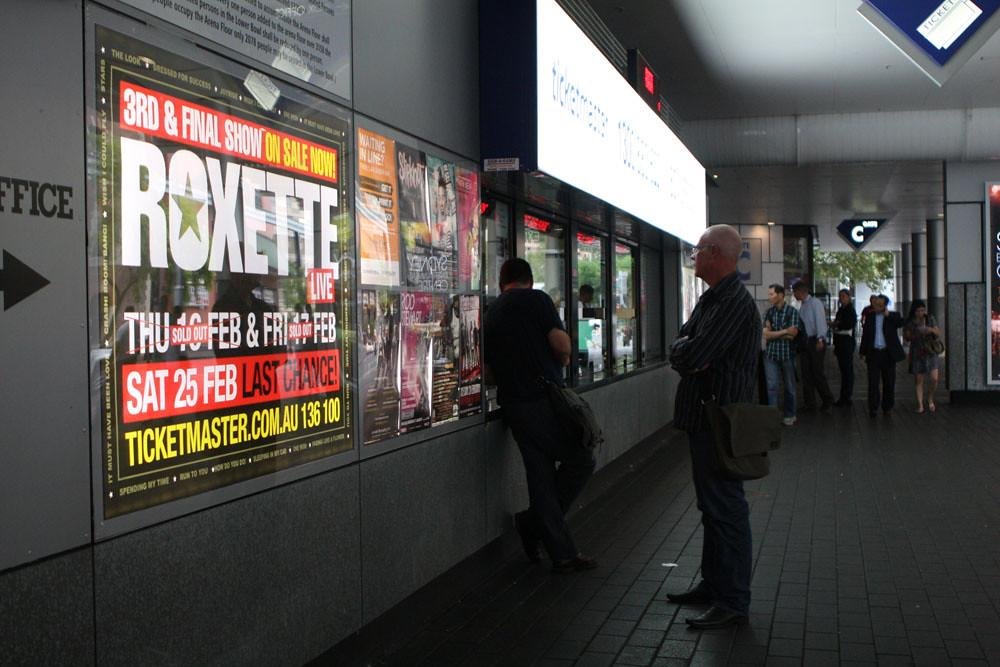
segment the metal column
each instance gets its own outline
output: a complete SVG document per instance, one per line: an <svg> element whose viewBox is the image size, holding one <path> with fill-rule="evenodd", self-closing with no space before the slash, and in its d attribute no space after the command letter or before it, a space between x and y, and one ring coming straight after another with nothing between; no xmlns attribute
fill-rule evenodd
<svg viewBox="0 0 1000 667"><path fill-rule="evenodd" d="M909 305L913 298L912 281L912 243L908 242L901 243L901 250L900 254L902 269L902 291L897 296L898 303L893 308L905 316L909 309Z"/></svg>
<svg viewBox="0 0 1000 667"><path fill-rule="evenodd" d="M942 328L945 326L946 306L945 300L946 294L945 256L946 252L945 229L944 219L932 219L927 221L927 288L928 311L933 314Z"/></svg>

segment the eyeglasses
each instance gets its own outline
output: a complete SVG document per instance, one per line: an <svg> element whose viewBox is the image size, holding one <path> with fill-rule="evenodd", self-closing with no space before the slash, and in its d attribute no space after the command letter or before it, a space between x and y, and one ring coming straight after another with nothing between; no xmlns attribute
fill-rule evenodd
<svg viewBox="0 0 1000 667"><path fill-rule="evenodd" d="M693 247L690 251L690 256L693 260L700 252L709 248L717 247L716 244L701 244Z"/></svg>

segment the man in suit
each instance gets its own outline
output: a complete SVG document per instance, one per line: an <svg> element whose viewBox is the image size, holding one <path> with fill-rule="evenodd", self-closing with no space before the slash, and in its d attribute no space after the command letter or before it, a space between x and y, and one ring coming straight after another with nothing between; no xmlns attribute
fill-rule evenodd
<svg viewBox="0 0 1000 667"><path fill-rule="evenodd" d="M887 310L888 298L883 294L873 300L872 309L863 326L860 353L866 359L868 379L868 401L869 415L875 418L880 404L884 414L889 414L894 406L896 363L903 360L905 356L899 336L902 320L897 312Z"/></svg>

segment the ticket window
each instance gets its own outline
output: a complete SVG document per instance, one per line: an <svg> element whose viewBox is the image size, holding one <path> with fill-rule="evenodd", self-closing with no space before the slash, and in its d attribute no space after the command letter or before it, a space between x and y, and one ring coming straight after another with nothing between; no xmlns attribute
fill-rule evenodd
<svg viewBox="0 0 1000 667"><path fill-rule="evenodd" d="M640 299L641 337L642 354L640 356L640 364L658 361L664 358L663 335L663 294L662 263L660 254L657 250L644 246L641 252L642 260L641 264Z"/></svg>
<svg viewBox="0 0 1000 667"><path fill-rule="evenodd" d="M567 323L565 280L566 261L565 240L566 229L564 225L526 213L523 217L524 230L524 258L531 267L534 279L534 288L545 292L550 296L563 323Z"/></svg>
<svg viewBox="0 0 1000 667"><path fill-rule="evenodd" d="M618 241L615 245L613 285L614 294L613 317L613 339L614 369L616 374L625 373L635 369L637 364L636 355L637 350L636 337L637 332L636 303L637 250L635 246Z"/></svg>
<svg viewBox="0 0 1000 667"><path fill-rule="evenodd" d="M510 234L510 206L506 201L491 198L487 198L488 204L482 208L482 218L484 234L485 271L483 288L488 304L499 295L499 280L500 268L507 259L511 257L512 249Z"/></svg>
<svg viewBox="0 0 1000 667"><path fill-rule="evenodd" d="M606 254L608 239L599 235L577 232L574 247L576 265L574 290L577 297L577 375L579 384L585 384L605 378L609 367L608 343L609 335L606 288L607 278Z"/></svg>

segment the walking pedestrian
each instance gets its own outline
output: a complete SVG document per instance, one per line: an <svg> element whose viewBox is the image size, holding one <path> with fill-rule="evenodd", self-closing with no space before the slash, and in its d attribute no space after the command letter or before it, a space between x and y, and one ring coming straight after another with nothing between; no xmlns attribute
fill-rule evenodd
<svg viewBox="0 0 1000 667"><path fill-rule="evenodd" d="M895 392L896 364L906 356L899 338L899 330L903 322L897 312L887 310L888 298L884 295L878 295L863 326L860 353L866 359L868 380L868 412L872 418L876 417L880 405L887 416L894 408Z"/></svg>
<svg viewBox="0 0 1000 667"><path fill-rule="evenodd" d="M936 411L934 395L939 379L940 355L934 348L935 342L939 341L942 333L933 315L927 312L927 306L923 300L917 299L911 305L903 330L904 339L909 342L909 372L914 375L918 414L924 412L924 393L925 377L929 377L930 381L927 393L927 408L931 413Z"/></svg>
<svg viewBox="0 0 1000 667"><path fill-rule="evenodd" d="M833 335L834 353L837 360L841 378L839 397L834 405L843 406L851 405L854 383L854 353L856 346L855 330L858 318L850 292L846 289L841 289L838 294L840 305L834 318L833 327Z"/></svg>

